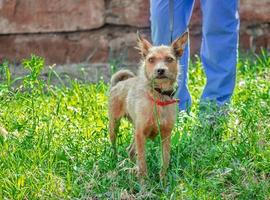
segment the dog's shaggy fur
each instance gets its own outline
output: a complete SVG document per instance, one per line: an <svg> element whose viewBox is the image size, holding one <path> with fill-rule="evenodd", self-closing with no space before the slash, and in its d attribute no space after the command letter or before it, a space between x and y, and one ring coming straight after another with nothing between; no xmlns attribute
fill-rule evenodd
<svg viewBox="0 0 270 200"><path fill-rule="evenodd" d="M179 70L178 59L182 54L188 37L188 33L185 33L170 45L172 46L153 46L145 39L138 35L138 48L142 56L142 60L138 75L137 77L131 72L127 70L123 70L118 72L112 76L109 101L109 127L110 139L114 147L116 142L117 130L119 125L119 121L122 117L126 117L131 120L135 128L134 139L133 143L130 145L129 152L131 159L137 152L137 159L139 175L143 176L147 174L147 168L145 158L145 143L147 138L152 138L156 137L160 130L162 141L162 147L163 165L160 173L161 177L165 175L169 163L170 155L170 144L171 132L175 122L176 116L176 104L171 104L164 106L157 105L155 101L164 102L169 101L173 98L168 95L164 95L163 91L172 91L177 81Z"/></svg>

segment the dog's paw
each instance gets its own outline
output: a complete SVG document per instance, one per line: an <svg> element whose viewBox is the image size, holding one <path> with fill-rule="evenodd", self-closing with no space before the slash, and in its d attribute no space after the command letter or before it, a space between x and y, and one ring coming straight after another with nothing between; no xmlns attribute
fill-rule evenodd
<svg viewBox="0 0 270 200"><path fill-rule="evenodd" d="M160 179L165 179L166 175L166 171L168 170L161 169L159 173Z"/></svg>
<svg viewBox="0 0 270 200"><path fill-rule="evenodd" d="M146 169L138 168L137 169L137 174L139 178L143 178L147 177L147 170Z"/></svg>

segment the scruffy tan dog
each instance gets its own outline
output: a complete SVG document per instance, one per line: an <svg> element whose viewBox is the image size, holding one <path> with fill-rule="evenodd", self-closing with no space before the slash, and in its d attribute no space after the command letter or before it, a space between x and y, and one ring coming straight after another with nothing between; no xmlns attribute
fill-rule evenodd
<svg viewBox="0 0 270 200"><path fill-rule="evenodd" d="M140 176L147 175L147 169L145 157L145 143L147 138L155 138L160 131L162 141L162 153L163 165L160 174L163 178L169 165L170 153L170 146L171 132L176 119L176 104L177 100L173 98L177 81L179 65L178 60L182 54L188 37L187 31L169 46L153 46L145 39L138 34L138 48L142 56L141 65L139 71L138 76L127 70L122 70L113 75L111 81L111 85L109 101L109 127L110 139L114 147L116 142L117 131L119 124L119 120L123 117L130 119L135 127L134 140L129 149L130 158L133 158L136 151L137 155L138 171Z"/></svg>

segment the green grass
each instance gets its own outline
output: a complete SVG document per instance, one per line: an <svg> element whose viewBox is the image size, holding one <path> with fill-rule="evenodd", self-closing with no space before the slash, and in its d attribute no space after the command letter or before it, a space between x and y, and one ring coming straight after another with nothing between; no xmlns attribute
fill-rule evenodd
<svg viewBox="0 0 270 200"><path fill-rule="evenodd" d="M29 70L28 76L14 80L10 75L8 62L1 64L0 74L2 81L0 85L0 125L8 130L8 137L0 136L0 199L136 199L270 199L270 58L267 52L262 52L261 56L242 56L238 63L236 88L231 103L231 111L226 118L218 118L215 126L203 126L197 116L199 98L205 83L205 77L198 59L191 64L189 86L194 101L190 114L179 113L173 133L171 159L166 184L161 184L158 174L160 167L160 147L158 138L147 142L147 160L149 177L143 186L139 184L134 170L135 164L129 160L126 149L129 144L133 134L133 127L126 121L122 121L118 141L118 156L114 158L108 136L108 124L107 107L108 85L101 81L96 84L88 84L77 81L71 81L69 87L50 86L50 79L46 82L38 77L44 64L44 60L34 56L30 59L23 61L24 67ZM57 74L52 69L49 73L49 79ZM22 81L19 87L14 88L14 84Z"/></svg>

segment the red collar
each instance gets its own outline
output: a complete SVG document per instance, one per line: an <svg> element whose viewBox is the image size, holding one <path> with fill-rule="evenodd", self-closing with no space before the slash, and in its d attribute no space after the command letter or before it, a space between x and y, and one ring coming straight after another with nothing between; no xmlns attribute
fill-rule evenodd
<svg viewBox="0 0 270 200"><path fill-rule="evenodd" d="M152 101L158 105L161 106L166 106L172 104L180 102L179 101L179 99L173 99L166 101L161 101L157 99L154 99L153 96L151 96L148 92L148 95L151 101Z"/></svg>

